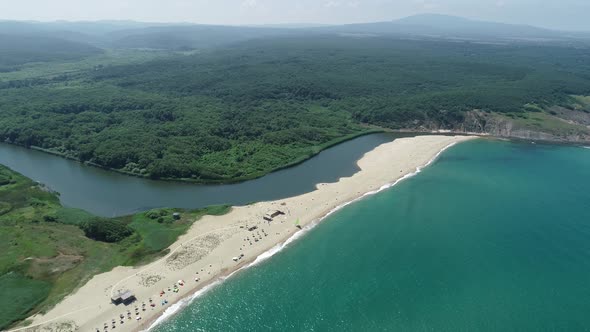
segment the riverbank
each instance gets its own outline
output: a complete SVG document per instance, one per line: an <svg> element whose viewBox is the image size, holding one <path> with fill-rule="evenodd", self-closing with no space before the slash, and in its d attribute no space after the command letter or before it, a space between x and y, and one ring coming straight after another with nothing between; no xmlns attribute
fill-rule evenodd
<svg viewBox="0 0 590 332"><path fill-rule="evenodd" d="M202 209L159 209L118 218L101 218L81 210L64 207L59 201L59 197L50 189L0 164L0 248L4 255L0 262L0 287L3 291L0 297L0 330L6 329L14 323L19 322L31 315L51 309L65 297L83 285L95 275L109 271L118 266L134 266L151 262L167 253L162 251L173 244L180 235L184 234L199 217L205 214L222 214L230 211L230 206L212 206ZM180 220L174 221L173 213L180 213ZM117 239L112 234L120 235ZM107 232L111 238L106 239Z"/></svg>
<svg viewBox="0 0 590 332"><path fill-rule="evenodd" d="M218 217L204 217L192 226L189 231L170 247L171 251L166 257L147 266L135 268L119 267L110 272L97 275L85 285L46 314L32 317L31 328L20 329L28 331L42 331L50 329L95 331L98 327L102 331L106 322L109 332L115 320L116 331L134 331L144 329L174 303L192 294L222 276L227 275L249 264L262 254L285 242L302 228L312 224L339 207L361 197L367 193L374 192L414 173L416 169L427 164L447 147L472 138L463 136L421 136L413 138L404 138L380 146L365 155L358 163L361 170L352 176L331 184L319 184L314 192L282 200L258 203L233 209L229 214ZM138 299L135 303L126 307L121 305L117 306L110 304L111 296L119 291L130 289ZM264 220L265 215L279 210L284 214L273 217L272 221Z"/></svg>
<svg viewBox="0 0 590 332"><path fill-rule="evenodd" d="M294 160L285 164L266 171L262 171L246 176L232 178L216 179L188 178L163 177L153 178L148 174L136 173L123 169L113 168L89 161L81 161L77 158L65 153L36 146L26 146L19 144L12 143L7 141L2 143L45 153L78 163L82 165L117 173L123 175L137 178L161 181L165 182L206 185L224 185L241 183L261 178L269 174L296 166L316 156L327 149L354 139L373 134L388 132L384 129L375 127L369 127L368 129L355 133L340 137L316 146L312 146L309 153L302 155Z"/></svg>
<svg viewBox="0 0 590 332"><path fill-rule="evenodd" d="M350 176L358 171L357 161L367 152L384 143L390 142L397 138L414 136L410 134L400 134L384 133L363 136L324 150L316 156L299 165L267 175L259 179L230 185L197 185L185 183L158 181L127 176L93 167L88 167L79 163L45 153L8 144L0 144L0 162L14 170L59 192L61 205L85 210L93 214L105 217L124 216L155 208L170 207L189 209L202 208L213 205L225 205L240 206L255 202L276 200L300 195L314 190L317 183L338 181L339 178Z"/></svg>

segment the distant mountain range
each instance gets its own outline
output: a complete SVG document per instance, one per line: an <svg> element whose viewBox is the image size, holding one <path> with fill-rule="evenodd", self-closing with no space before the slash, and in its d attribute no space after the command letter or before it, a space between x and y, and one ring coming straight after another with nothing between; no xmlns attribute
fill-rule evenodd
<svg viewBox="0 0 590 332"><path fill-rule="evenodd" d="M215 47L256 38L309 34L330 34L368 36L390 36L408 38L425 38L503 42L542 42L579 43L590 44L590 33L556 31L524 25L517 25L480 21L446 15L424 14L386 22L382 22L328 26L309 24L297 24L250 26L223 26L182 23L152 23L124 21L69 22L65 21L51 22L0 21L0 35L23 36L58 39L105 48L138 48L180 50ZM0 52L5 48L11 45L0 45Z"/></svg>
<svg viewBox="0 0 590 332"><path fill-rule="evenodd" d="M568 32L551 30L525 25L519 25L473 20L460 17L434 14L422 14L408 17L394 21L345 25L326 28L326 30L353 33L361 33L405 35L445 38L476 39L511 40L560 40L582 38L590 38L590 33Z"/></svg>

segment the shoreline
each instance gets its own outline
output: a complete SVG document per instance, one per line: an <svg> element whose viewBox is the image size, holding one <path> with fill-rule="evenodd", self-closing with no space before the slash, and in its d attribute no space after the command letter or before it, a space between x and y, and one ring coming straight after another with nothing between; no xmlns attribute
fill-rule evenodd
<svg viewBox="0 0 590 332"><path fill-rule="evenodd" d="M187 178L152 178L148 175L143 175L105 166L87 161L81 161L78 159L56 151L35 146L28 146L7 142L0 142L1 143L47 154L65 159L76 163L83 166L94 168L144 180L156 181L192 185L226 185L243 183L261 178L272 173L297 166L316 156L327 149L354 139L364 136L387 132L382 129L371 128L357 133L347 135L324 143L318 146L318 151L311 154L299 157L298 159L286 164L265 172L237 178L214 180Z"/></svg>
<svg viewBox="0 0 590 332"><path fill-rule="evenodd" d="M73 294L67 297L46 314L32 317L32 325L11 331L44 331L59 328L65 331L90 330L103 329L104 322L109 322L107 331L111 330L111 318L116 321L116 331L135 331L151 329L175 314L192 301L240 271L259 264L285 248L291 243L299 239L325 219L340 209L361 199L392 187L400 182L417 174L424 168L430 165L447 149L458 143L475 138L464 136L420 136L412 138L405 138L386 143L365 154L357 163L361 170L354 175L329 184L318 184L315 191L286 199L233 208L231 212L223 216L205 217L194 225L170 247L171 252L161 259L146 266L137 268L119 267L95 277ZM132 289L137 297L137 302L127 307L108 304L112 291ZM275 211L280 209L285 213L267 222L262 217L269 211ZM118 317L128 310L129 318L120 324ZM132 321L130 312L134 306L136 310L137 322ZM291 224L296 217L301 230ZM161 305L154 304L164 300L169 303ZM140 303L144 303L141 313L138 309ZM87 315L92 308L94 313ZM145 309L149 299L150 306ZM237 254L240 258L236 264ZM181 283L175 281L187 280Z"/></svg>
<svg viewBox="0 0 590 332"><path fill-rule="evenodd" d="M203 296L239 272L244 271L266 261L287 248L292 243L299 240L333 214L348 206L366 198L392 188L398 184L419 174L425 168L429 166L437 160L440 156L444 152L458 143L453 142L442 149L431 159L425 164L417 167L415 171L407 174L393 182L385 184L379 189L365 193L360 196L338 206L329 211L324 215L319 217L303 228L272 248L250 261L246 261L242 264L238 265L235 269L218 276L207 284L193 288L189 295L172 304L169 308L165 310L158 316L146 321L140 325L139 331L148 332L178 314L195 300Z"/></svg>

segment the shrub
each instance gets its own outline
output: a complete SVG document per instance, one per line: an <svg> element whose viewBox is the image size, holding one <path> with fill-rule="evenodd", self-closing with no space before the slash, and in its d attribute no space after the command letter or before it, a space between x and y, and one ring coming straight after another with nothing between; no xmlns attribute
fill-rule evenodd
<svg viewBox="0 0 590 332"><path fill-rule="evenodd" d="M4 202L0 201L0 215L3 215L11 211L12 210L12 206L10 203L6 202Z"/></svg>
<svg viewBox="0 0 590 332"><path fill-rule="evenodd" d="M151 219L157 219L166 215L167 213L165 210L161 209L154 209L156 210L151 210L145 213L145 216Z"/></svg>
<svg viewBox="0 0 590 332"><path fill-rule="evenodd" d="M44 215L46 216L43 216L44 221L47 222L57 222L58 220L58 218L54 216L48 215Z"/></svg>
<svg viewBox="0 0 590 332"><path fill-rule="evenodd" d="M46 202L34 197L29 199L29 204L34 207L42 207L47 205L47 203Z"/></svg>
<svg viewBox="0 0 590 332"><path fill-rule="evenodd" d="M99 241L111 243L118 242L129 236L133 234L133 230L126 225L118 221L109 219L96 218L84 224L82 228L86 236L92 239Z"/></svg>

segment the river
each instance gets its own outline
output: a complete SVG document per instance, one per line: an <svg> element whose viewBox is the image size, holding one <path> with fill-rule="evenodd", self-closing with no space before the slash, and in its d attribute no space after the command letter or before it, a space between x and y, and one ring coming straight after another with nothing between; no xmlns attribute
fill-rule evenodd
<svg viewBox="0 0 590 332"><path fill-rule="evenodd" d="M311 191L317 183L337 181L341 177L350 176L358 170L356 162L365 153L379 145L407 135L384 133L364 136L339 144L296 166L269 174L261 178L237 184L217 185L203 185L184 183L158 181L133 177L85 165L53 155L8 144L0 144L0 163L34 180L42 183L60 193L60 200L64 206L82 209L97 215L108 217L120 216L160 207L197 208L220 204L242 205L257 201L274 200L293 196Z"/></svg>

